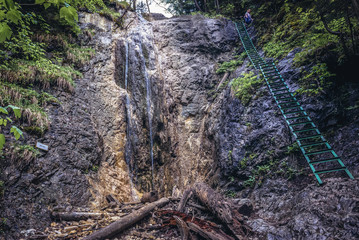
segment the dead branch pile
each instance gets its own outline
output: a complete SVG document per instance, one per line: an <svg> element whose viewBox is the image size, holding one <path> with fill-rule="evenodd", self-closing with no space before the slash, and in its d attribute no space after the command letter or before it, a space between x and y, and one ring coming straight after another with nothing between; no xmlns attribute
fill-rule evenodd
<svg viewBox="0 0 359 240"><path fill-rule="evenodd" d="M54 222L40 235L48 239L82 239L86 240L103 239L126 239L148 239L180 239L184 240L191 239L214 239L225 240L246 239L251 232L245 222L246 217L241 215L238 211L240 207L235 205L231 200L224 197L203 183L195 183L193 186L185 191L181 199L175 198L162 198L156 201L156 199L145 204L140 202L126 203L120 203L110 195L105 198L109 201L109 206L95 212L53 212L51 216Z"/></svg>

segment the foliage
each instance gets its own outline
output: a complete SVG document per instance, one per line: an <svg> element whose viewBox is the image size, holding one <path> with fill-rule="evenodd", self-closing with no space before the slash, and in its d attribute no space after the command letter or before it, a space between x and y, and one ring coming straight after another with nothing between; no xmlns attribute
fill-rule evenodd
<svg viewBox="0 0 359 240"><path fill-rule="evenodd" d="M40 151L32 146L27 144L23 145L17 144L13 144L13 147L11 152L9 155L10 159L14 162L18 162L18 164L22 164L23 165L29 163L35 159L36 157L40 155Z"/></svg>
<svg viewBox="0 0 359 240"><path fill-rule="evenodd" d="M289 154L298 153L300 150L299 146L296 142L292 144L287 147L287 151L286 154Z"/></svg>
<svg viewBox="0 0 359 240"><path fill-rule="evenodd" d="M335 76L336 75L329 72L326 64L324 63L320 63L322 64L317 64L311 68L310 72L305 70L302 72L303 76L299 82L301 87L296 92L300 94L314 95L318 95L321 93L325 93L325 90L329 88L332 84L331 78Z"/></svg>
<svg viewBox="0 0 359 240"><path fill-rule="evenodd" d="M0 137L0 152L3 148L5 143L5 135L3 132L3 128L7 127L8 123L12 123L13 121L9 116L8 118L9 113L8 109L12 109L12 110L16 119L21 117L21 109L15 106L11 105L10 105L6 107L0 107L0 132L1 130ZM22 135L23 137L23 132L18 128L14 125L11 125L10 132L11 133L13 134L16 140L18 140Z"/></svg>
<svg viewBox="0 0 359 240"><path fill-rule="evenodd" d="M228 62L223 62L223 63L219 65L218 69L216 71L217 74L219 74L227 72L231 72L233 71L244 62L240 60L232 60Z"/></svg>
<svg viewBox="0 0 359 240"><path fill-rule="evenodd" d="M13 0L0 0L0 104L4 106L9 105L15 105L21 108L22 115L20 121L24 130L37 135L41 135L47 130L49 123L47 115L43 108L50 104L59 103L57 99L43 91L56 87L72 93L75 86L74 79L83 76L76 68L83 66L94 55L94 50L90 48L84 48L75 43L75 37L80 31L77 25L79 9L107 13L115 18L120 15L105 4L113 4L123 7L129 5L113 1L93 0L88 1L78 0L35 0L28 2Z"/></svg>
<svg viewBox="0 0 359 240"><path fill-rule="evenodd" d="M237 194L236 192L232 190L229 190L225 192L226 197L230 198L234 198L238 195Z"/></svg>
<svg viewBox="0 0 359 240"><path fill-rule="evenodd" d="M248 187L253 187L257 184L259 186L261 186L264 180L268 178L271 178L277 176L281 176L287 178L288 180L293 178L293 177L301 174L301 172L291 167L285 162L280 163L278 160L270 160L268 164L256 166L256 167L252 172L251 176L245 181L243 182L243 186Z"/></svg>
<svg viewBox="0 0 359 240"><path fill-rule="evenodd" d="M244 105L248 104L252 96L260 85L263 82L261 78L260 78L252 72L248 72L250 73L244 73L239 77L233 80L231 84L232 88L235 93L236 96L241 100Z"/></svg>

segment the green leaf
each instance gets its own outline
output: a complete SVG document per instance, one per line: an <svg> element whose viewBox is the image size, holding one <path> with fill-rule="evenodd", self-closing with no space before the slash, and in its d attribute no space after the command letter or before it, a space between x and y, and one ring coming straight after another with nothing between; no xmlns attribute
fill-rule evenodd
<svg viewBox="0 0 359 240"><path fill-rule="evenodd" d="M18 10L12 9L8 11L6 15L7 19L8 19L13 22L13 23L18 24L18 22L21 18L21 14Z"/></svg>
<svg viewBox="0 0 359 240"><path fill-rule="evenodd" d="M122 1L118 3L122 8L128 8L130 6L129 3L126 2L126 1Z"/></svg>
<svg viewBox="0 0 359 240"><path fill-rule="evenodd" d="M8 114L8 110L7 112L6 108L0 107L0 113Z"/></svg>
<svg viewBox="0 0 359 240"><path fill-rule="evenodd" d="M4 42L7 38L9 40L11 38L12 32L11 28L6 24L8 23L0 23L0 43Z"/></svg>
<svg viewBox="0 0 359 240"><path fill-rule="evenodd" d="M46 9L51 6L51 3L44 3L44 5L45 9Z"/></svg>
<svg viewBox="0 0 359 240"><path fill-rule="evenodd" d="M5 20L6 13L5 15L5 10L1 10L3 11L0 11L0 20L1 22L4 18Z"/></svg>
<svg viewBox="0 0 359 240"><path fill-rule="evenodd" d="M45 1L46 0L35 0L35 4L43 4Z"/></svg>
<svg viewBox="0 0 359 240"><path fill-rule="evenodd" d="M16 118L20 118L21 116L21 109L15 106L11 105L7 106L13 109L11 110L15 111L14 112Z"/></svg>
<svg viewBox="0 0 359 240"><path fill-rule="evenodd" d="M3 147L5 143L5 136L2 134L0 134L0 149L3 149Z"/></svg>
<svg viewBox="0 0 359 240"><path fill-rule="evenodd" d="M14 4L13 0L5 0L5 6L8 10L13 9L15 5Z"/></svg>
<svg viewBox="0 0 359 240"><path fill-rule="evenodd" d="M76 9L71 6L67 7L62 7L60 10L60 18L64 18L70 25L72 25L76 22L74 21L78 21L78 15Z"/></svg>
<svg viewBox="0 0 359 240"><path fill-rule="evenodd" d="M0 126L3 126L1 125L6 126L7 124L7 122L8 120L0 118Z"/></svg>
<svg viewBox="0 0 359 240"><path fill-rule="evenodd" d="M5 118L10 122L14 122L8 117Z"/></svg>
<svg viewBox="0 0 359 240"><path fill-rule="evenodd" d="M12 126L10 132L11 133L13 133L16 140L18 140L22 135L23 137L23 132L15 126Z"/></svg>

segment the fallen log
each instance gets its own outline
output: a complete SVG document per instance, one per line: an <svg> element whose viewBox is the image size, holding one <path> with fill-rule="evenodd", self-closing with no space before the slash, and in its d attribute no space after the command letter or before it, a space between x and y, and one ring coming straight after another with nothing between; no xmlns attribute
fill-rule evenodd
<svg viewBox="0 0 359 240"><path fill-rule="evenodd" d="M183 195L177 208L177 211L182 212L183 212L183 211L188 200L192 195L193 194L191 189L187 189L183 194Z"/></svg>
<svg viewBox="0 0 359 240"><path fill-rule="evenodd" d="M176 221L178 229L179 229L181 236L181 240L188 240L189 236L189 228L185 222L179 217L177 216L173 216Z"/></svg>
<svg viewBox="0 0 359 240"><path fill-rule="evenodd" d="M191 222L188 222L188 226L190 229L191 230L195 232L206 239L215 240L234 240L233 238L227 235L218 233L216 232L210 232L203 229L197 225Z"/></svg>
<svg viewBox="0 0 359 240"><path fill-rule="evenodd" d="M218 225L212 222L200 219L190 215L181 212L169 210L156 211L156 216L161 218L163 221L163 226L177 226L180 230L181 235L183 240L189 237L185 232L188 227L193 231L198 234L207 239L226 240L235 240L224 232L222 230Z"/></svg>
<svg viewBox="0 0 359 240"><path fill-rule="evenodd" d="M97 240L110 238L114 236L122 231L126 229L135 223L139 221L148 215L151 211L157 207L161 207L169 202L169 198L161 198L161 199L155 202L146 205L140 209L135 211L128 215L117 221L112 223L106 227L105 227L94 233L82 239L85 240Z"/></svg>
<svg viewBox="0 0 359 240"><path fill-rule="evenodd" d="M51 218L55 220L64 221L77 221L89 219L98 219L103 218L104 214L102 213L97 213L79 212L70 212L72 213L64 212L52 212L51 214Z"/></svg>
<svg viewBox="0 0 359 240"><path fill-rule="evenodd" d="M236 237L241 240L246 238L247 232L249 228L245 226L244 227L242 215L236 210L236 207L232 201L226 199L220 194L216 192L206 184L201 182L198 182L193 185L192 190L199 200L214 214L223 222L227 225L227 226Z"/></svg>

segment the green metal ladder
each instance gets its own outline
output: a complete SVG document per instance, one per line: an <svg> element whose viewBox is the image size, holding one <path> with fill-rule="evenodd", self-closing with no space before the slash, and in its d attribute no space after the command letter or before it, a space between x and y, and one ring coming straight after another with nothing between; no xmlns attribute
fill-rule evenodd
<svg viewBox="0 0 359 240"><path fill-rule="evenodd" d="M353 176L344 164L339 156L335 152L306 112L297 100L295 96L290 90L288 86L285 82L279 71L273 62L266 62L258 53L251 39L243 22L241 23L235 23L240 38L247 54L255 69L260 69L271 93L297 142L300 149L319 183L319 185L323 183L319 175L325 173L340 171L345 171L348 176L353 180ZM322 163L326 163L329 162L337 162L339 166L325 169L318 170L318 167L323 167Z"/></svg>

